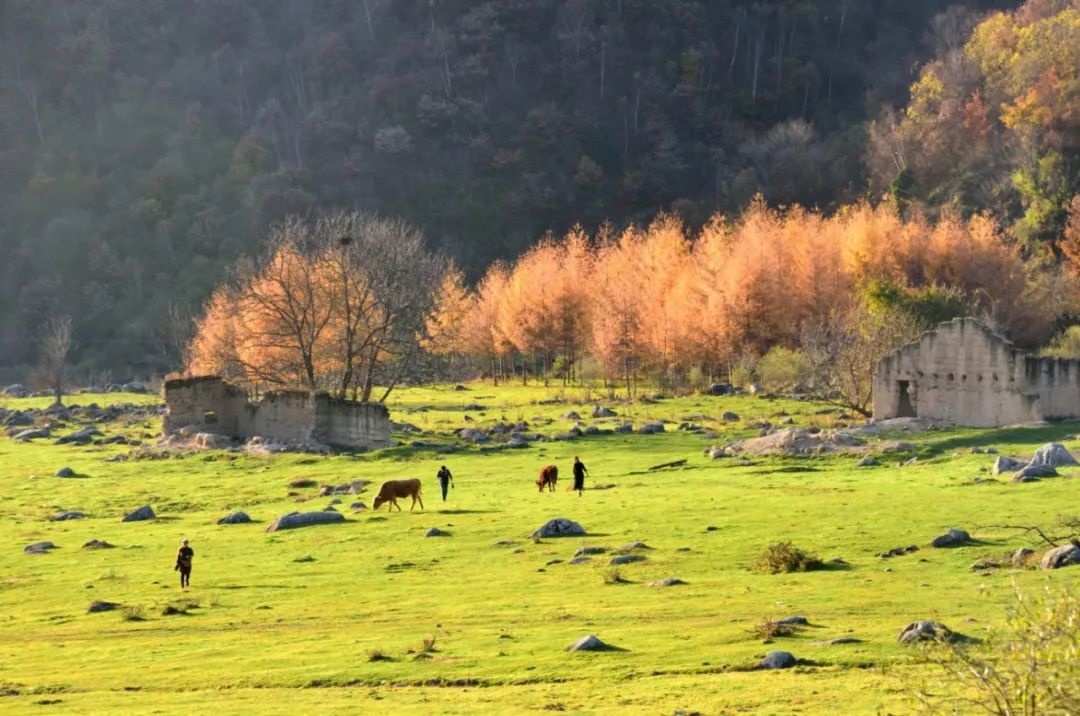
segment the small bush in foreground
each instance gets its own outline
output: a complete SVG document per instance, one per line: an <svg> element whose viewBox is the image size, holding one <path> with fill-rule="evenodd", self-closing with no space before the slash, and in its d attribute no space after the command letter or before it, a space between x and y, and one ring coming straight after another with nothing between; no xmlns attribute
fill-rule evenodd
<svg viewBox="0 0 1080 716"><path fill-rule="evenodd" d="M753 568L757 571L773 574L811 571L821 569L825 566L821 559L796 547L789 542L782 541L769 545L754 563Z"/></svg>
<svg viewBox="0 0 1080 716"><path fill-rule="evenodd" d="M1062 716L1080 713L1080 598L1068 591L1055 592L1048 588L1043 594L1031 597L1019 593L1001 628L991 630L987 639L981 644L933 644L925 651L926 661L939 668L937 677L929 677L914 694L927 714L984 713L996 716Z"/></svg>

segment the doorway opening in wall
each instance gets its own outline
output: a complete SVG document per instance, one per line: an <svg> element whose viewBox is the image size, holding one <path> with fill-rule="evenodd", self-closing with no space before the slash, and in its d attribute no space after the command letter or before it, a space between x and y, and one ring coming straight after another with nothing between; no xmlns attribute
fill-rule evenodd
<svg viewBox="0 0 1080 716"><path fill-rule="evenodd" d="M203 421L205 425L212 425L217 424L218 420L217 414L213 411L204 411Z"/></svg>
<svg viewBox="0 0 1080 716"><path fill-rule="evenodd" d="M898 388L899 396L898 400L897 417L917 417L916 412L913 406L909 390L909 381L903 380L898 381Z"/></svg>

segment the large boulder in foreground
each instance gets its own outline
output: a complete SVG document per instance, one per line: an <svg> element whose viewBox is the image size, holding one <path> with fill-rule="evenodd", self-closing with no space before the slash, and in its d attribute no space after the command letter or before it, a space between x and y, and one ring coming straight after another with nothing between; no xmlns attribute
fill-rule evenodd
<svg viewBox="0 0 1080 716"><path fill-rule="evenodd" d="M1072 456L1064 446L1059 443L1047 443L1038 449L1031 461L1031 464L1044 465L1055 467L1078 464L1077 460Z"/></svg>
<svg viewBox="0 0 1080 716"><path fill-rule="evenodd" d="M280 517L268 526L267 533L282 530L291 529L321 524L341 522L345 520L344 515L335 511L321 511L304 513L294 512Z"/></svg>
<svg viewBox="0 0 1080 716"><path fill-rule="evenodd" d="M537 538L575 536L582 536L586 534L585 530L580 524L568 519L560 517L549 521L533 532L531 536Z"/></svg>
<svg viewBox="0 0 1080 716"><path fill-rule="evenodd" d="M153 510L149 505L145 505L128 513L122 518L122 522L142 521L156 519L156 515Z"/></svg>
<svg viewBox="0 0 1080 716"><path fill-rule="evenodd" d="M1080 548L1073 544L1069 544L1057 547L1046 552L1043 556L1040 562L1041 569L1055 569L1071 565L1080 564Z"/></svg>

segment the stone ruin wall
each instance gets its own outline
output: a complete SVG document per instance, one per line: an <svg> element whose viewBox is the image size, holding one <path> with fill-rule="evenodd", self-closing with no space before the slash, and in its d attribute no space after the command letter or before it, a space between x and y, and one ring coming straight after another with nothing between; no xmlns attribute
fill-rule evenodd
<svg viewBox="0 0 1080 716"><path fill-rule="evenodd" d="M201 431L232 435L239 434L240 419L247 405L246 396L242 390L216 377L196 377L166 381L163 387L166 404L166 410L163 422L163 432L167 434L189 426L198 427Z"/></svg>
<svg viewBox="0 0 1080 716"><path fill-rule="evenodd" d="M1080 416L1080 361L1043 358L1028 355L975 319L963 318L944 323L881 361L875 374L873 388L875 419L902 416L901 381L906 381L912 411L915 415L952 424L977 427L989 427Z"/></svg>
<svg viewBox="0 0 1080 716"><path fill-rule="evenodd" d="M334 445L362 445L369 448L387 447L391 444L389 433L389 414L385 405L377 403L364 403L335 399L325 395L317 395L316 422L314 432L319 441Z"/></svg>
<svg viewBox="0 0 1080 716"><path fill-rule="evenodd" d="M384 405L334 399L324 394L313 395L303 392L271 392L257 402L250 402L242 390L216 377L197 377L167 381L164 387L166 406L163 428L166 434L185 428L240 438L259 436L289 442L315 442L352 448L371 449L390 445L388 411Z"/></svg>
<svg viewBox="0 0 1080 716"><path fill-rule="evenodd" d="M255 403L248 402L245 406L244 417L238 425L238 437L260 436L288 442L309 442L315 439L315 401L310 394L299 392L271 392Z"/></svg>

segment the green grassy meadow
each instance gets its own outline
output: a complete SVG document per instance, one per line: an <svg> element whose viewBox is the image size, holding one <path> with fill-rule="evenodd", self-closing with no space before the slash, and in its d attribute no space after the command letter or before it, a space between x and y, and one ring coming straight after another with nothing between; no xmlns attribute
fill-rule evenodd
<svg viewBox="0 0 1080 716"><path fill-rule="evenodd" d="M461 393L448 387L400 390L390 397L392 419L411 423L428 434L394 437L451 443L451 430L524 420L548 436L568 429L567 410L580 412L584 423L610 428L623 421L670 420L663 435L601 435L488 453L472 445L447 456L405 446L354 456L279 455L262 458L219 450L164 460L106 461L127 447L0 442L0 711L24 713L278 713L316 710L327 713L673 713L852 714L909 713L908 684L920 675L916 650L895 643L902 626L925 617L975 637L1001 618L1015 591L1077 583L1080 569L970 571L975 559L1034 544L1016 532L987 525L1053 523L1057 515L1080 513L1080 467L1038 483L972 482L995 456L969 453L972 446L994 446L1007 455L1030 455L1040 444L1080 431L1077 422L1015 429L934 431L915 437L915 453L881 455L879 467L856 468L853 455L710 460L702 449L756 433L749 423L787 412L798 426L831 424L815 404L747 397L686 397L630 406L606 401L620 417L593 421L587 417L598 395L584 390L476 385ZM286 512L323 509L333 498L288 485L301 477L336 486L359 478L376 483L359 496L340 495L346 523L265 534L268 523ZM843 558L850 568L788 575L762 575L749 567L765 546L785 539L826 559ZM370 503L382 479L422 477L425 511L350 511L354 500ZM615 547L637 540L647 543L646 561L619 567L624 583L606 584L607 555L581 566L568 564L578 546ZM806 616L812 627L768 645L750 631L757 622L794 615ZM531 531L555 516L579 521L589 536L529 541ZM182 592L173 565L180 538L187 536L196 552L191 589ZM967 529L981 544L949 550L929 549L925 544L952 526ZM772 673L749 669L772 649L788 650L805 663ZM574 454L590 468L587 486L614 484L579 496L569 491ZM569 654L562 648L590 633L623 651ZM550 462L561 468L558 492L539 494L534 483L539 467ZM102 426L106 434L148 435L160 431L156 420ZM434 476L441 463L453 470L456 487L444 505ZM152 522L120 523L123 513L149 503L159 516ZM218 526L215 520L239 508L258 523ZM713 439L675 429L689 420L721 433ZM913 554L882 561L878 553L912 543L923 547ZM117 601L128 611L86 613L92 600ZM52 523L47 517L62 510L86 511L88 519ZM23 554L24 546L44 539L57 544L49 554ZM679 576L687 584L655 589L650 581ZM649 472L649 466L684 458L685 466ZM90 539L108 540L115 549L83 550ZM829 646L814 644L844 635L862 642ZM739 423L719 422L725 409L741 415ZM448 537L424 538L430 526L450 532ZM37 405L33 400L7 400L4 407ZM53 477L65 465L82 477ZM106 396L75 396L71 402L89 402ZM164 616L168 604L188 613Z"/></svg>

